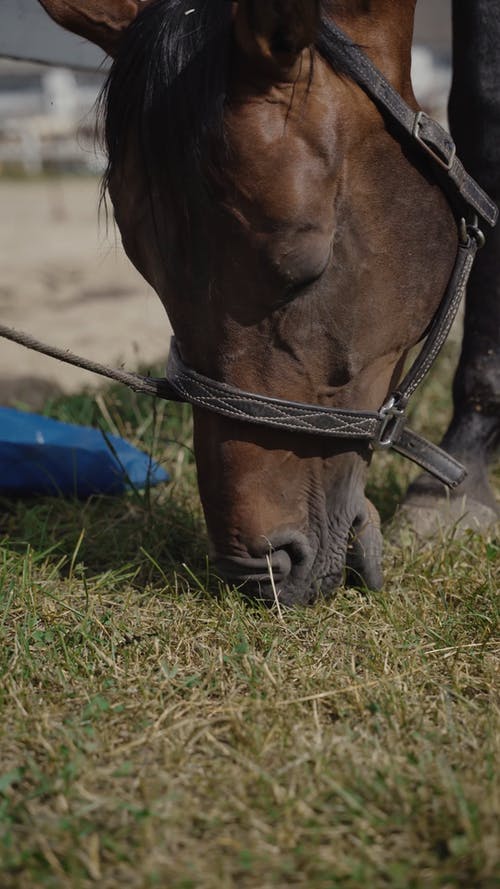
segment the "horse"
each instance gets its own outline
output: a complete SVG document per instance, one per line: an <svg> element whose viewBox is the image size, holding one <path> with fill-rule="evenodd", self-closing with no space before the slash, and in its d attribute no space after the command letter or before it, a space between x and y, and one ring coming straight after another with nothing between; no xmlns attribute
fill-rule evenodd
<svg viewBox="0 0 500 889"><path fill-rule="evenodd" d="M457 249L475 250L484 241L476 218L461 220L442 178L462 172L454 148L495 200L500 198L499 150L500 140L500 0L454 2L454 75L450 103L451 139L439 135L440 150L424 131L436 132L417 104L410 79L415 0L39 0L57 23L100 46L114 60L102 100L108 161L105 182L127 255L161 298L176 336L174 376L178 390L191 394L198 480L214 564L221 577L265 601L301 605L335 589L345 579L375 590L382 588L382 540L378 514L364 492L374 444L372 433L355 437L363 419L383 416L377 445L396 445L403 413L390 395L398 386L409 351L431 333L433 359L443 320L442 298L457 276ZM500 440L500 234L495 231L477 260L468 288L464 342L453 389L454 415L443 441L456 487L450 497L483 530L498 518L498 509L488 478L488 467ZM450 502L438 471L421 475L408 491L404 510L416 527L424 516L449 514ZM432 472L442 458L416 438L406 444ZM309 434L321 414L337 424L333 436ZM399 129L396 112L414 121L408 136ZM463 291L471 262L453 286ZM468 476L456 476L455 461L466 463Z"/></svg>

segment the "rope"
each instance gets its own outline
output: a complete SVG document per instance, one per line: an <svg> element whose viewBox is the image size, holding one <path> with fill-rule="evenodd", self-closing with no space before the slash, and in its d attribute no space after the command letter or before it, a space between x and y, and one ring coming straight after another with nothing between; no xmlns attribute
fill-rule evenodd
<svg viewBox="0 0 500 889"><path fill-rule="evenodd" d="M27 333L0 324L0 337L8 340L24 347L62 362L91 372L119 383L123 384L135 392L178 401L174 392L170 388L166 380L155 379L109 367L74 354L68 350L63 349L43 343Z"/></svg>

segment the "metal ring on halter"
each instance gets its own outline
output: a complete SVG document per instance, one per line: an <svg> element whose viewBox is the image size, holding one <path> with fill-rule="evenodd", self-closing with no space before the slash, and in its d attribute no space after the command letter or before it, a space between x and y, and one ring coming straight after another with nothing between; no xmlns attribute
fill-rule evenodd
<svg viewBox="0 0 500 889"><path fill-rule="evenodd" d="M482 249L486 243L486 237L483 232L479 227L479 222L477 214L474 214L471 224L464 217L460 220L459 229L460 243L465 246L469 243L469 239L472 238L476 241L478 249Z"/></svg>
<svg viewBox="0 0 500 889"><path fill-rule="evenodd" d="M387 450L393 447L394 443L398 441L400 437L407 420L405 410L397 407L395 398L391 397L387 403L382 407L379 413L381 424L371 444L373 450Z"/></svg>

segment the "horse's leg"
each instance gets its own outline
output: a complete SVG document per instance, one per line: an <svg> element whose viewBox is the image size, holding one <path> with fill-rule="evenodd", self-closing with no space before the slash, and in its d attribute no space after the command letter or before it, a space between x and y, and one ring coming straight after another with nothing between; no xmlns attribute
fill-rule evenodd
<svg viewBox="0 0 500 889"><path fill-rule="evenodd" d="M499 511L488 480L487 469L500 444L500 226L488 234L486 246L478 256L468 289L462 352L453 387L454 415L443 442L444 447L467 466L470 475L446 503L444 487L427 475L421 476L410 488L404 509L406 516L417 532L431 532L438 522L456 523L461 518L461 525L484 529L499 519ZM450 104L450 124L459 155L470 173L476 178L496 202L500 203L500 36L500 0L453 0L454 38L454 76Z"/></svg>

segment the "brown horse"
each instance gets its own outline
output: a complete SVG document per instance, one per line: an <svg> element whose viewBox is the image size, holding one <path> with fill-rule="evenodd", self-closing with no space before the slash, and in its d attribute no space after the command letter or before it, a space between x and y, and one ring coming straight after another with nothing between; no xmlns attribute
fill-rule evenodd
<svg viewBox="0 0 500 889"><path fill-rule="evenodd" d="M65 27L97 43L115 58L104 103L109 162L106 180L127 255L156 290L168 312L184 362L209 378L266 396L357 411L378 410L399 379L408 351L423 338L447 286L457 252L457 224L448 202L425 161L398 135L377 106L341 67L316 48L322 21L334 21L369 57L416 112L410 69L415 0L238 0L40 0L52 16ZM283 603L310 602L318 591L328 592L342 581L345 566L368 587L381 587L381 537L376 512L363 493L372 450L365 441L322 438L249 424L194 407L194 432L200 491L216 564L225 577L270 600L277 590ZM458 494L469 496L469 509L488 522L494 517L494 500L486 477L486 458L498 436L498 334L492 333L494 307L477 310L477 295L468 312L481 318L481 334L469 335L456 389L457 409L447 446L469 464L471 482L463 482ZM442 486L426 475L409 497L414 514L442 502ZM482 79L477 64L470 78L457 78L453 108L476 102L473 85ZM500 3L471 2L482 24L500 35ZM492 278L491 251L484 259L491 293L499 286ZM467 23L456 19L456 46L460 47L460 23L479 32L479 20ZM498 179L492 169L488 185L498 192ZM483 129L492 105L484 102ZM482 291L483 279L477 278L472 292ZM500 84L500 70L495 81L495 102Z"/></svg>

